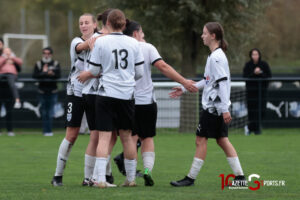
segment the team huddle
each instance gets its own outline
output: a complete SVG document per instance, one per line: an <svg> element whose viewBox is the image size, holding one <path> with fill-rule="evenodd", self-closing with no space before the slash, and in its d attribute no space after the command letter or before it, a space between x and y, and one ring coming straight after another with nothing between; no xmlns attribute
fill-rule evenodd
<svg viewBox="0 0 300 200"><path fill-rule="evenodd" d="M190 172L184 179L170 182L174 186L188 186L193 184L205 160L207 139L213 137L224 151L237 180L245 179L236 151L228 139L228 125L232 119L229 112L230 100L230 74L227 59L223 50L226 50L226 43L223 37L223 30L220 24L215 22L208 23L204 26L202 37L204 44L210 48L211 52L208 58L204 73L205 79L196 83L183 77L164 61L155 47L145 41L142 28L139 23L127 19L122 11L115 9L107 9L96 18L92 15L87 13L79 17L79 28L82 35L73 39L70 46L71 70L68 80L66 103L66 135L59 147L55 174L51 182L53 186L62 186L64 169L73 145L77 139L83 115L85 112L90 132L90 140L85 153L83 186L92 186L101 188L116 187L112 174L110 156L119 135L123 148L124 174L126 178L122 186L132 187L136 186L137 144L140 140L142 159L144 168L143 175L145 186L154 186L152 175L155 159L154 143L153 138L156 134L157 107L151 75L151 69L152 65L156 67L166 76L182 85L170 93L170 97L177 98L185 92L196 92L203 87L202 105L204 110L201 116L196 135L196 152ZM97 20L102 22L101 31L97 27Z"/></svg>

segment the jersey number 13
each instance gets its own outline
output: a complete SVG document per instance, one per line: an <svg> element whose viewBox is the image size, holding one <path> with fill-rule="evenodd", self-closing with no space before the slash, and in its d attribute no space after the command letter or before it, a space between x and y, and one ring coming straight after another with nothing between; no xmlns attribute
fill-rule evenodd
<svg viewBox="0 0 300 200"><path fill-rule="evenodd" d="M116 49L111 52L114 54L115 58L115 69L119 69L119 65L122 69L126 69L128 65L128 61L127 59L128 55L128 51L125 49L120 49L119 51ZM119 64L119 60L118 58L120 56L121 61Z"/></svg>

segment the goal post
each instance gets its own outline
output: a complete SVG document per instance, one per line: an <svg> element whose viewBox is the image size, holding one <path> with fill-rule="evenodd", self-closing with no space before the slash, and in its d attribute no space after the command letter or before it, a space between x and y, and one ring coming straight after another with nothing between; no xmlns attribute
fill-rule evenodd
<svg viewBox="0 0 300 200"><path fill-rule="evenodd" d="M42 40L43 47L47 47L48 45L48 36L46 35L30 34L20 34L10 33L7 33L3 34L4 45L5 44L8 48L9 46L9 39L18 39L35 40Z"/></svg>

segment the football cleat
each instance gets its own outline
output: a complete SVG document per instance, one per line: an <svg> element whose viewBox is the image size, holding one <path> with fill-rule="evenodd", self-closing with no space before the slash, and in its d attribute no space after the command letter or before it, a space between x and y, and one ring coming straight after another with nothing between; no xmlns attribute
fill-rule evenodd
<svg viewBox="0 0 300 200"><path fill-rule="evenodd" d="M114 178L112 174L108 175L106 175L106 181L111 184L115 183L114 182Z"/></svg>
<svg viewBox="0 0 300 200"><path fill-rule="evenodd" d="M144 172L144 176L143 174L145 186L153 186L154 185L154 181L153 180L150 172L148 168L146 168Z"/></svg>
<svg viewBox="0 0 300 200"><path fill-rule="evenodd" d="M126 176L126 172L124 162L124 154L122 153L120 154L115 157L114 156L114 161L118 168L119 172L125 176Z"/></svg>
<svg viewBox="0 0 300 200"><path fill-rule="evenodd" d="M176 181L174 181L170 182L171 185L177 187L189 186L193 186L194 184L195 179L189 178L187 175L186 177L180 180Z"/></svg>
<svg viewBox="0 0 300 200"><path fill-rule="evenodd" d="M247 182L245 176L243 175L238 175L238 177L237 175L229 186L234 187L236 186L241 187L245 187L247 186Z"/></svg>
<svg viewBox="0 0 300 200"><path fill-rule="evenodd" d="M52 185L56 187L57 186L63 186L62 180L62 176L54 176L51 182Z"/></svg>
<svg viewBox="0 0 300 200"><path fill-rule="evenodd" d="M102 188L106 188L117 187L117 185L111 184L107 182L100 182L93 185L96 187Z"/></svg>
<svg viewBox="0 0 300 200"><path fill-rule="evenodd" d="M126 178L125 182L120 186L125 187L134 187L138 185L134 182L136 181L133 181L129 182Z"/></svg>
<svg viewBox="0 0 300 200"><path fill-rule="evenodd" d="M93 187L97 187L98 184L95 179L90 179L88 185L88 186Z"/></svg>
<svg viewBox="0 0 300 200"><path fill-rule="evenodd" d="M234 181L238 181L236 180L242 181L246 181L246 179L244 175L237 175L239 176L235 176Z"/></svg>
<svg viewBox="0 0 300 200"><path fill-rule="evenodd" d="M82 186L89 186L90 179L86 178L85 178L82 183Z"/></svg>

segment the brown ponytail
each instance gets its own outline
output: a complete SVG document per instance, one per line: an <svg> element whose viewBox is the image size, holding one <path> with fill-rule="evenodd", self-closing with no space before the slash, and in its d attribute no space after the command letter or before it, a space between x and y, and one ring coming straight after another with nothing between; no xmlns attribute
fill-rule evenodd
<svg viewBox="0 0 300 200"><path fill-rule="evenodd" d="M110 9L106 9L103 13L99 13L97 16L97 19L99 22L100 20L105 27L107 20L109 13L114 9L108 8Z"/></svg>
<svg viewBox="0 0 300 200"><path fill-rule="evenodd" d="M220 23L216 22L209 22L205 24L205 26L209 32L211 34L215 34L216 40L219 41L220 45L220 49L221 47L223 51L226 51L228 46L228 44L226 40L224 38L224 30Z"/></svg>
<svg viewBox="0 0 300 200"><path fill-rule="evenodd" d="M114 30L122 30L123 32L124 27L125 29L126 23L126 18L124 14L121 10L117 9L113 9L108 15L107 20L109 22L111 26Z"/></svg>

